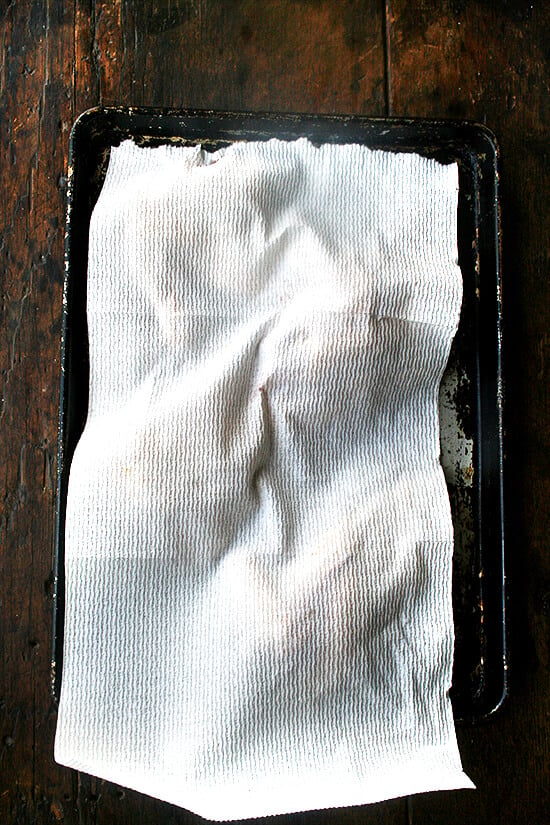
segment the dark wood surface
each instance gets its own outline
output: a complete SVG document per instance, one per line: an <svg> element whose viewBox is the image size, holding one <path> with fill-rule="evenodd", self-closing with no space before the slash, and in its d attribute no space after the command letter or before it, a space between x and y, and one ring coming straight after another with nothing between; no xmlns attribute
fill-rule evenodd
<svg viewBox="0 0 550 825"><path fill-rule="evenodd" d="M0 354L0 423L2 483L0 642L3 664L0 676L0 823L191 823L200 821L185 811L56 766L52 755L56 716L49 692L54 491L55 487L64 214L69 130L76 116L90 106L105 104L458 117L483 121L497 133L502 149L502 220L507 408L506 477L511 664L511 699L499 715L484 726L458 731L465 769L478 785L476 792L439 793L362 808L282 818L281 823L434 823L494 825L550 822L550 532L549 399L550 343L548 173L550 4L517 0L437 0L419 2L367 0L110 0L0 0L0 115L2 196L0 213L1 295Z"/></svg>

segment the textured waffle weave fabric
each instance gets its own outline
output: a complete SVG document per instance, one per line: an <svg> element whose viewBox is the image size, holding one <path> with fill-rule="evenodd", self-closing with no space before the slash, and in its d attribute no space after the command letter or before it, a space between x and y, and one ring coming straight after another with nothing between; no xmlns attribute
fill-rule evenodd
<svg viewBox="0 0 550 825"><path fill-rule="evenodd" d="M87 306L90 353L89 417L72 462L66 514L66 606L64 667L55 751L56 761L182 806L211 819L233 819L370 802L428 790L473 787L461 768L449 698L453 652L451 592L452 527L447 492L439 458L438 389L461 311L462 279L457 263L457 168L414 155L372 151L359 145L314 145L304 140L238 143L212 154L197 146L141 148L128 141L112 149L106 179L90 223Z"/></svg>

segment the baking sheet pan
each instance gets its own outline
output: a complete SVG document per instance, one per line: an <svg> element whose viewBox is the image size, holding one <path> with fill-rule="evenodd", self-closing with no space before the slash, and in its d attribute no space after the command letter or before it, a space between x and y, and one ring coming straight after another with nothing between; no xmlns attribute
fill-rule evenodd
<svg viewBox="0 0 550 825"><path fill-rule="evenodd" d="M142 145L199 143L214 150L236 140L295 139L304 135L314 142L357 143L389 151L412 152L459 164L458 248L465 291L461 319L440 393L441 456L448 486L454 525L453 596L456 642L451 696L457 721L477 722L491 715L505 700L507 689L502 469L501 289L499 259L498 186L498 151L494 137L484 126L465 122L367 118L352 116L285 115L197 111L100 108L85 112L74 126L70 143L63 320L54 585L54 642L52 660L52 693L58 699L62 672L64 609L64 532L66 495L71 458L86 421L89 371L86 317L86 284L89 219L103 182L111 146L129 138Z"/></svg>

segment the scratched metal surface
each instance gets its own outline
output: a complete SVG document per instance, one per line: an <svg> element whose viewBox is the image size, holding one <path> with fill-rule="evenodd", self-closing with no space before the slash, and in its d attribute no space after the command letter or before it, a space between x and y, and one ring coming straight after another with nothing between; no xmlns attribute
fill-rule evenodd
<svg viewBox="0 0 550 825"><path fill-rule="evenodd" d="M498 214L496 210L497 154L492 137L484 129L467 124L360 118L165 112L112 108L87 113L76 126L72 140L67 219L64 345L60 430L58 509L56 544L56 608L52 682L54 696L58 696L61 676L63 625L63 542L64 502L71 455L86 418L88 369L85 306L88 220L103 181L111 145L129 137L142 144L155 145L166 142L201 143L214 149L237 139L263 139L275 134L289 139L304 134L314 141L356 141L387 150L413 151L459 163L460 177L458 258L463 273L464 295L461 320L440 390L441 460L448 486L455 536L453 595L456 639L452 697L457 719L476 722L495 711L506 695L506 654L504 632L502 533L502 401L500 379L500 284L498 268Z"/></svg>

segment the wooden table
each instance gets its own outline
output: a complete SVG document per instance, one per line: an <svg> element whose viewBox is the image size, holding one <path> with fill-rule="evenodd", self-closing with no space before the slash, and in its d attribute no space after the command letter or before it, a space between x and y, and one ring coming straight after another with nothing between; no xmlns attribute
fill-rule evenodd
<svg viewBox="0 0 550 825"><path fill-rule="evenodd" d="M511 701L488 725L458 731L464 765L479 791L433 794L368 807L283 818L280 822L502 824L550 823L550 552L549 548L550 447L550 344L548 174L550 4L520 0L424 0L413 3L403 0L236 0L1 0L0 15L3 53L0 78L3 197L0 240L2 289L0 430L3 448L0 641L4 660L0 678L0 823L179 823L200 821L187 812L54 765L52 754L56 715L49 693L53 531L63 266L63 236L69 131L76 116L90 106L109 104L471 118L487 124L497 133L502 149L502 219L505 322L506 430L506 480L511 670Z"/></svg>

